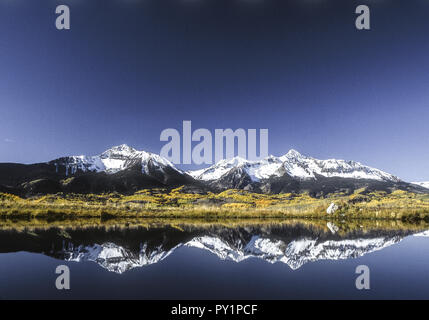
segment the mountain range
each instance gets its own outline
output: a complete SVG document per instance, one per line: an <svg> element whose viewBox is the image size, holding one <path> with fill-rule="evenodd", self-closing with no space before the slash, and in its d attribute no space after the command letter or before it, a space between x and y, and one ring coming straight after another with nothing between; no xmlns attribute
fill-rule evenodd
<svg viewBox="0 0 429 320"><path fill-rule="evenodd" d="M184 185L187 191L197 192L220 191L232 188L264 193L299 192L305 191L315 196L322 196L327 193L336 192L350 193L359 188L390 191L398 189L419 192L429 192L428 185L405 182L393 175L357 162L333 159L321 160L302 155L294 149L279 157L271 156L261 160L251 161L238 157L221 161L207 168L186 172L177 168L168 160L156 154L137 150L125 144L110 149L96 156L71 156L59 158L48 162L27 165L10 163L0 163L0 192L8 192L21 195L26 195L65 192L82 193L98 193L109 192L132 193L138 190L148 188L172 188Z"/></svg>

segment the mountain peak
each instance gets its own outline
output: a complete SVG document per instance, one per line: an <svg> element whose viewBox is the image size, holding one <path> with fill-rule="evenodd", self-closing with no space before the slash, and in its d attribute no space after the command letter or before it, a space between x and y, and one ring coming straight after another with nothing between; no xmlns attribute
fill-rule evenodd
<svg viewBox="0 0 429 320"><path fill-rule="evenodd" d="M112 149L115 148L113 149L126 150L131 150L129 149L135 150L135 149L126 144L122 144L117 146L112 147Z"/></svg>
<svg viewBox="0 0 429 320"><path fill-rule="evenodd" d="M294 160L298 160L306 157L301 154L301 153L294 149L290 149L287 153L282 156L281 156L278 158L282 161Z"/></svg>
<svg viewBox="0 0 429 320"><path fill-rule="evenodd" d="M102 155L109 156L113 155L117 155L128 156L129 155L137 152L137 150L133 148L126 144L122 144L120 145L111 147L111 148L103 152Z"/></svg>
<svg viewBox="0 0 429 320"><path fill-rule="evenodd" d="M286 155L290 157L298 157L302 156L301 153L300 154L297 150L293 149L290 149L287 153Z"/></svg>
<svg viewBox="0 0 429 320"><path fill-rule="evenodd" d="M217 164L218 165L233 165L238 166L250 162L244 158L243 158L239 156L235 156L235 157L227 159L220 160Z"/></svg>

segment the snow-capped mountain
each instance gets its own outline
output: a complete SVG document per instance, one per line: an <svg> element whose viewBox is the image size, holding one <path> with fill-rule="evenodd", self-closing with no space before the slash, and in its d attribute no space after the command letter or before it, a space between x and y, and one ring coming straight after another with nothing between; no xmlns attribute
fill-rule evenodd
<svg viewBox="0 0 429 320"><path fill-rule="evenodd" d="M150 165L162 171L163 169L167 167L180 172L170 161L156 154L143 151L139 151L125 144L113 147L98 155L94 156L72 156L58 159L50 162L50 164L54 164L58 171L60 167L64 167L66 176L74 174L79 171L84 172L104 172L112 174L127 169L136 165L141 165L142 173L147 173L150 171L149 167Z"/></svg>
<svg viewBox="0 0 429 320"><path fill-rule="evenodd" d="M251 161L237 157L219 162L207 168L188 172L184 172L177 168L168 160L156 154L137 150L124 144L105 151L98 155L89 156L85 155L64 157L45 163L26 165L20 164L0 163L0 191L22 195L43 194L63 192L84 193L98 193L111 192L130 193L149 188L168 188L184 186L193 192L219 191L233 188L265 193L306 192L317 197L336 192L350 193L357 189L379 190L390 191L399 189L415 192L429 192L425 184L412 184L402 181L396 176L362 164L358 162L332 159L320 160L303 155L293 149L281 157L272 156L256 161Z"/></svg>
<svg viewBox="0 0 429 320"><path fill-rule="evenodd" d="M420 186L424 188L429 189L429 181L427 182L413 182L411 183L419 186Z"/></svg>
<svg viewBox="0 0 429 320"><path fill-rule="evenodd" d="M324 160L320 160L310 157L304 156L295 150L291 150L281 157L270 156L262 160L254 161L249 161L238 157L228 160L222 160L209 168L187 172L196 179L206 181L210 181L217 180L228 174L233 170L240 169L250 177L252 181L257 182L261 180L287 175L293 178L301 180L317 180L318 176L329 178L339 178L362 179L395 182L399 182L400 178L382 171L362 164L358 162L332 159Z"/></svg>
<svg viewBox="0 0 429 320"><path fill-rule="evenodd" d="M66 156L45 163L27 164L0 163L0 192L6 192L26 196L37 194L52 194L60 192L69 193L104 193L108 192L131 193L144 189L159 188L174 188L185 185L191 189L205 190L205 186L174 166L170 161L156 154L137 150L127 145L122 145L113 147L97 155Z"/></svg>

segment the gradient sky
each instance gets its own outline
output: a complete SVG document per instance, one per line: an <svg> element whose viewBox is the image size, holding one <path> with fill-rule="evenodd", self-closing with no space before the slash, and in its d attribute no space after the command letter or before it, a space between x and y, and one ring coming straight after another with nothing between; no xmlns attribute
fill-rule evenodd
<svg viewBox="0 0 429 320"><path fill-rule="evenodd" d="M18 0L0 0L0 162L32 163L46 161L65 155L85 154L95 155L114 145L126 143L136 148L158 153L163 145L158 136L164 128L181 128L182 120L192 120L193 128L269 128L269 154L282 155L292 148L316 158L337 158L360 161L412 181L429 180L429 0L406 1L278 0L51 0L41 1ZM371 7L371 31L358 31L355 27L355 7L365 3ZM71 31L55 30L55 7L65 3L71 8Z"/></svg>

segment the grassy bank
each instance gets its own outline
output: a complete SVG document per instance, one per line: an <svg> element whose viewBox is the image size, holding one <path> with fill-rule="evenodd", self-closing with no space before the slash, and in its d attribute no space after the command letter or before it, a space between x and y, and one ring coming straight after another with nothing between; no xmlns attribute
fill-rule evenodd
<svg viewBox="0 0 429 320"><path fill-rule="evenodd" d="M270 195L253 193L241 190L229 190L216 194L212 193L202 194L185 193L179 188L168 192L164 190L156 189L139 191L132 195L110 194L95 195L69 194L58 194L33 197L24 199L13 195L0 193L0 217L11 219L30 219L34 218L52 220L64 219L93 218L103 219L122 218L143 218L176 219L181 218L204 219L228 219L275 218L350 219L387 219L408 221L415 220L429 220L429 195L411 193L403 191L395 191L391 193L381 192L368 192L364 189L358 190L353 195L333 194L323 198L314 198L306 194L284 194ZM339 208L334 214L328 215L326 210L331 203L335 203Z"/></svg>

